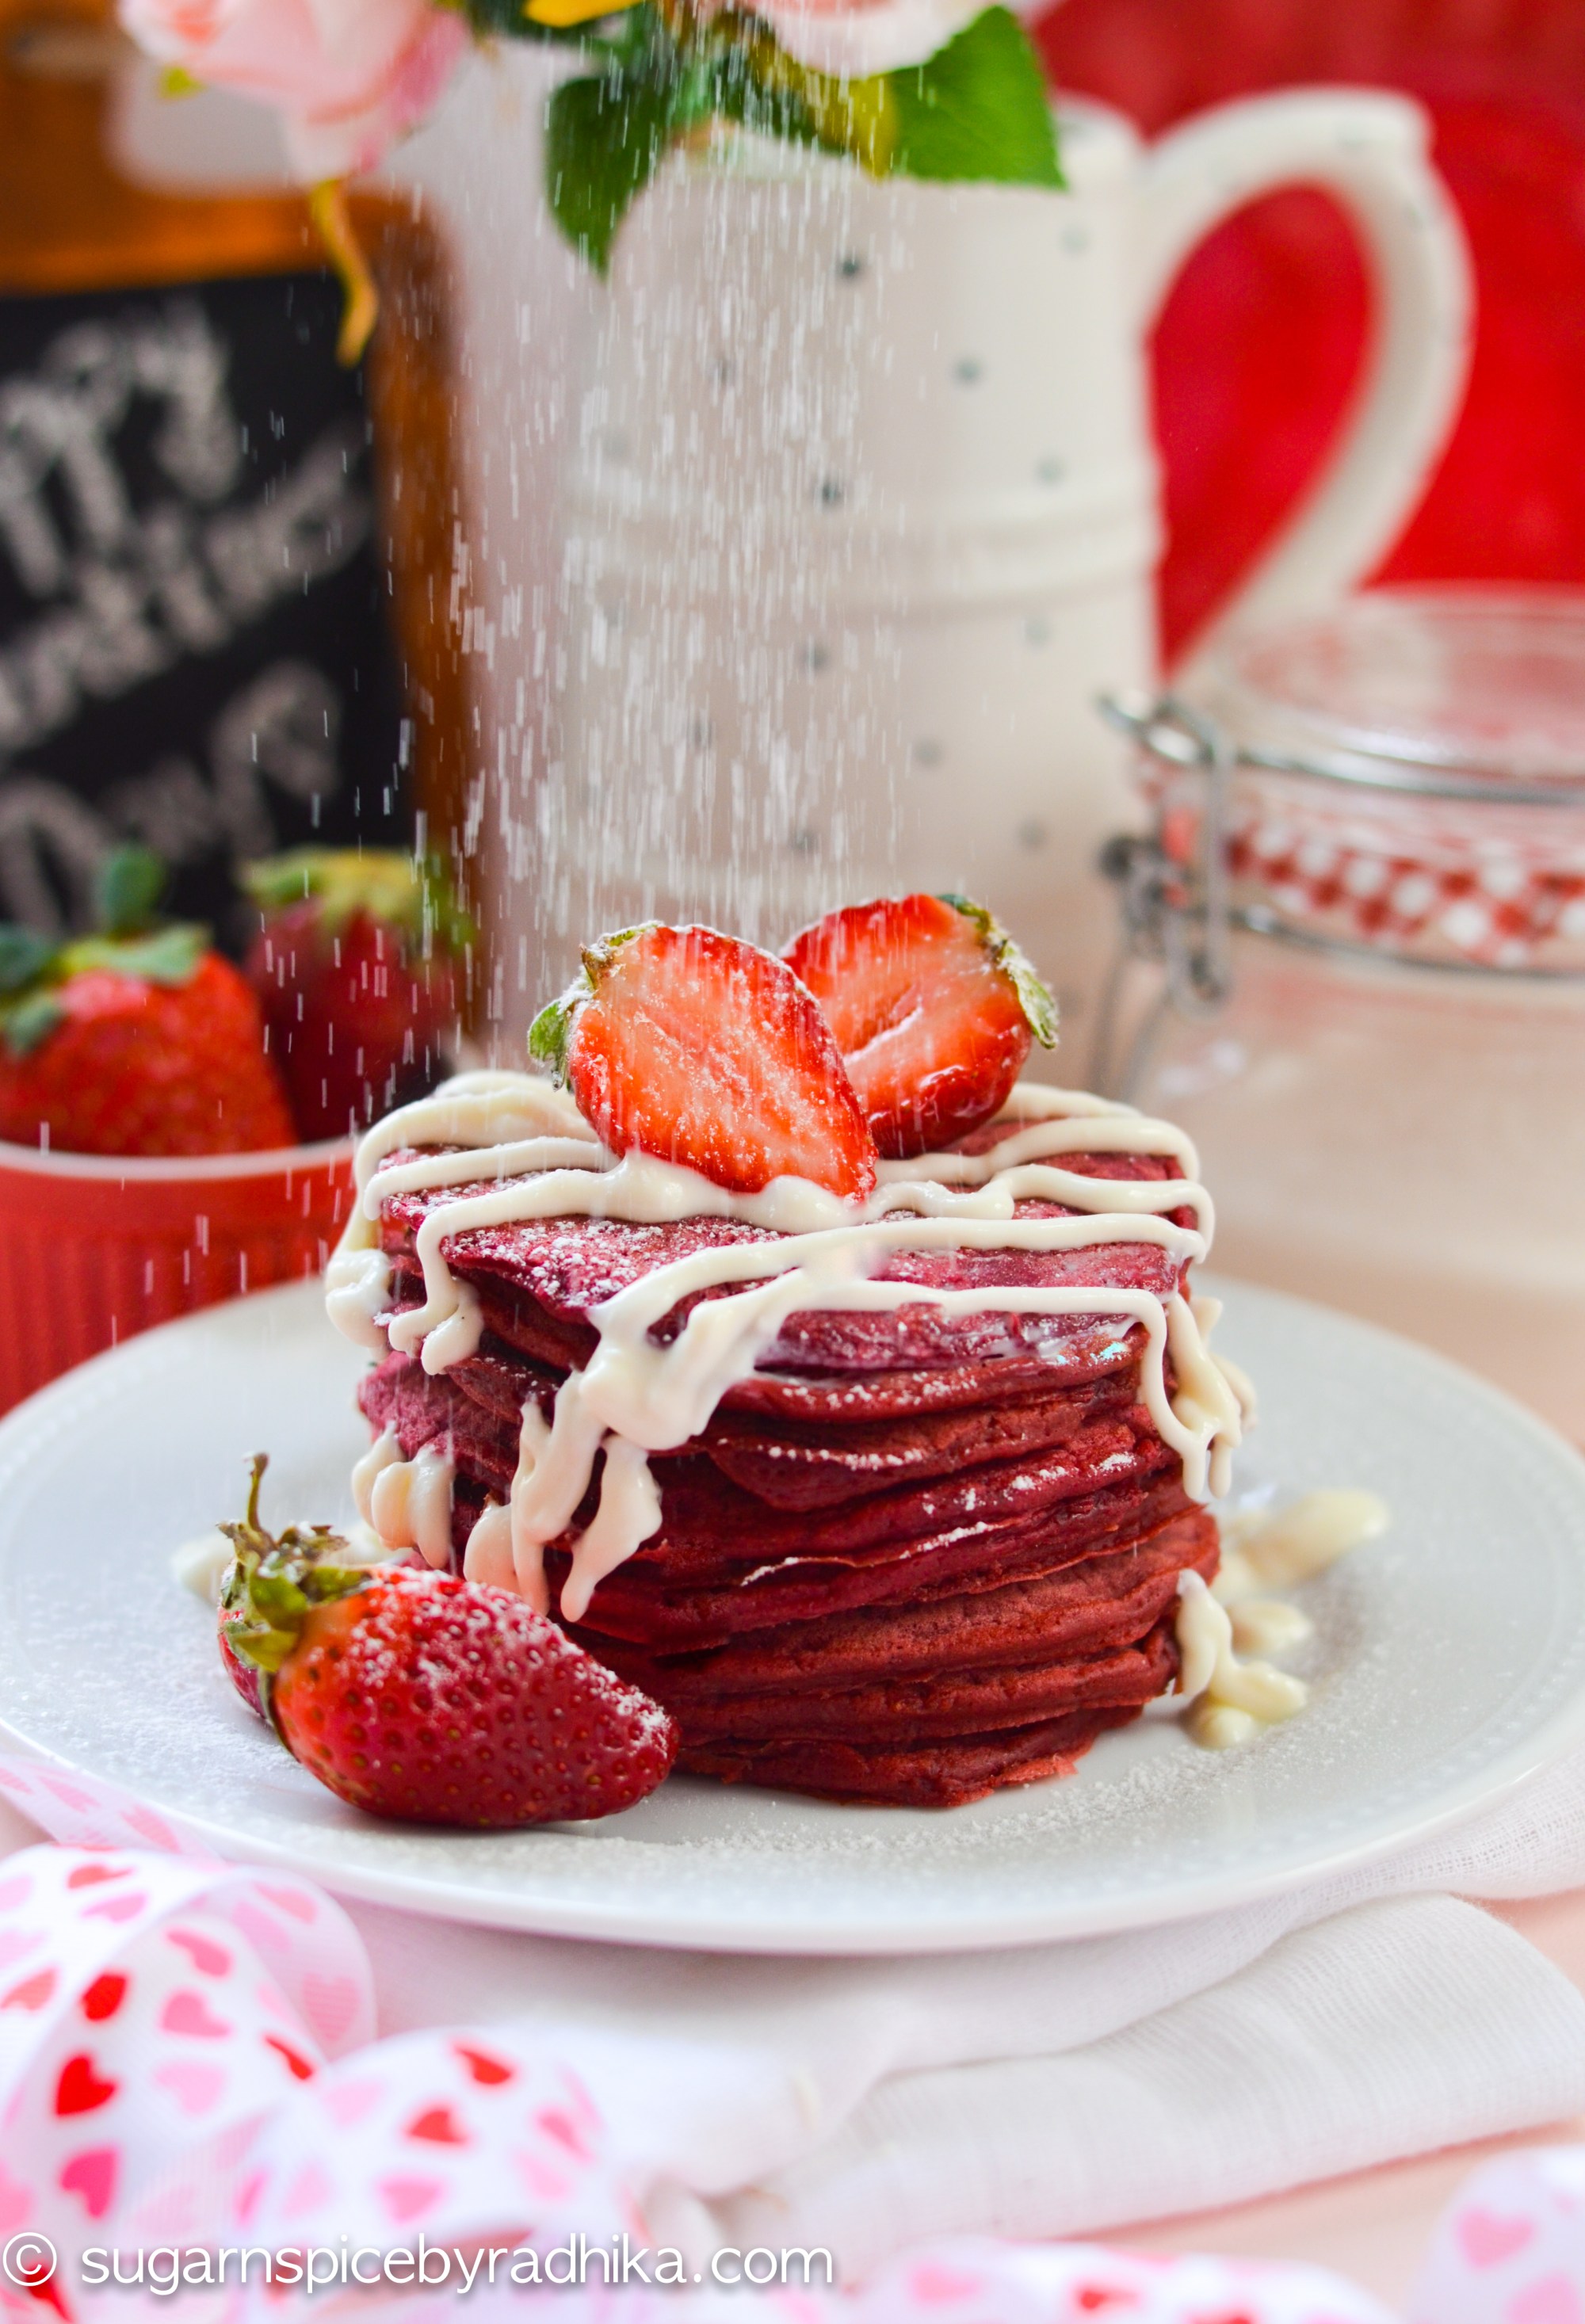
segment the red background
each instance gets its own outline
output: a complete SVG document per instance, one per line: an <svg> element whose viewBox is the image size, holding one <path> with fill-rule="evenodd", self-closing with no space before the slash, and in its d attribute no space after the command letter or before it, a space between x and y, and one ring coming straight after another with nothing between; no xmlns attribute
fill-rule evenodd
<svg viewBox="0 0 1585 2324"><path fill-rule="evenodd" d="M1385 85L1419 97L1434 118L1436 158L1462 214L1476 261L1479 318L1468 406L1422 505L1377 578L1468 576L1585 583L1585 0L1068 0L1037 28L1056 85L1106 99L1153 134L1203 106L1281 84L1307 81ZM1368 313L1368 291L1353 240L1330 201L1298 189L1250 206L1193 255L1163 314L1154 346L1159 430L1166 464L1170 546L1162 576L1162 628L1169 653L1189 638L1249 563L1330 437L1349 396Z"/></svg>

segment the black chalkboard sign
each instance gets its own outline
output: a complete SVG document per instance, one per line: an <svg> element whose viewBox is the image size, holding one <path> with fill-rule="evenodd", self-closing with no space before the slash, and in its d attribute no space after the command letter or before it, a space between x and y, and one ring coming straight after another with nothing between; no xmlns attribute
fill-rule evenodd
<svg viewBox="0 0 1585 2324"><path fill-rule="evenodd" d="M126 836L152 844L172 866L171 908L213 924L223 942L244 942L249 919L231 879L234 862L307 841L404 844L413 832L408 743L375 510L373 439L361 376L335 362L340 293L325 275L305 272L81 295L0 299L0 915L53 931L85 924L97 861Z"/></svg>

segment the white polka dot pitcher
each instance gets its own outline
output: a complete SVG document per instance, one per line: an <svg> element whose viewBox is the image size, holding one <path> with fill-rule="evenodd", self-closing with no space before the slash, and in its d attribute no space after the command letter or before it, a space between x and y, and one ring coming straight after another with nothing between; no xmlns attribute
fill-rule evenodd
<svg viewBox="0 0 1585 2324"><path fill-rule="evenodd" d="M1094 867L1102 839L1132 818L1121 749L1096 715L1098 696L1156 676L1153 573L1162 538L1144 371L1144 336L1183 256L1222 216L1281 183L1319 183L1340 200L1361 237L1377 290L1374 340L1355 407L1325 470L1220 625L1326 603L1370 568L1409 513L1454 415L1465 376L1470 276L1458 224L1426 154L1425 119L1409 101L1370 92L1300 90L1219 108L1147 149L1120 116L1087 104L1063 110L1060 140L1068 190L871 180L846 163L734 134L676 159L623 224L587 355L567 520L568 639L562 755L545 798L542 901L567 939L646 916L707 918L774 943L834 901L891 888L955 888L989 900L1081 1008L1110 949L1110 904Z"/></svg>

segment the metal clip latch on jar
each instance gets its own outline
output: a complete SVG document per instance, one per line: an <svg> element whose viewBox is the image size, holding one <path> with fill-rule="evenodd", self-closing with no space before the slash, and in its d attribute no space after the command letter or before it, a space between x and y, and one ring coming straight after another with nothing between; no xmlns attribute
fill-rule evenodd
<svg viewBox="0 0 1585 2324"><path fill-rule="evenodd" d="M1129 1098L1136 1088L1160 1020L1168 1008L1191 1019L1219 1014L1230 994L1232 977L1227 846L1229 794L1236 752L1218 723L1172 695L1103 696L1101 714L1164 768L1195 771L1202 779L1194 811L1185 814L1166 788L1158 796L1153 831L1116 835L1103 849L1100 868L1119 889L1121 926L1119 948L1101 999L1091 1069L1091 1085L1103 1093ZM1132 966L1139 962L1160 965L1164 981L1130 1037L1122 1029Z"/></svg>

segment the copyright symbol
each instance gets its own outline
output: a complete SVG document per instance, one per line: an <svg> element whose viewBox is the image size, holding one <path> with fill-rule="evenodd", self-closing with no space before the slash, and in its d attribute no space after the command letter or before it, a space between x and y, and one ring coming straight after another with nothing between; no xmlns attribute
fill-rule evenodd
<svg viewBox="0 0 1585 2324"><path fill-rule="evenodd" d="M14 2286L31 2291L48 2283L56 2273L60 2260L55 2246L45 2236L26 2231L14 2235L0 2249L0 2272Z"/></svg>

